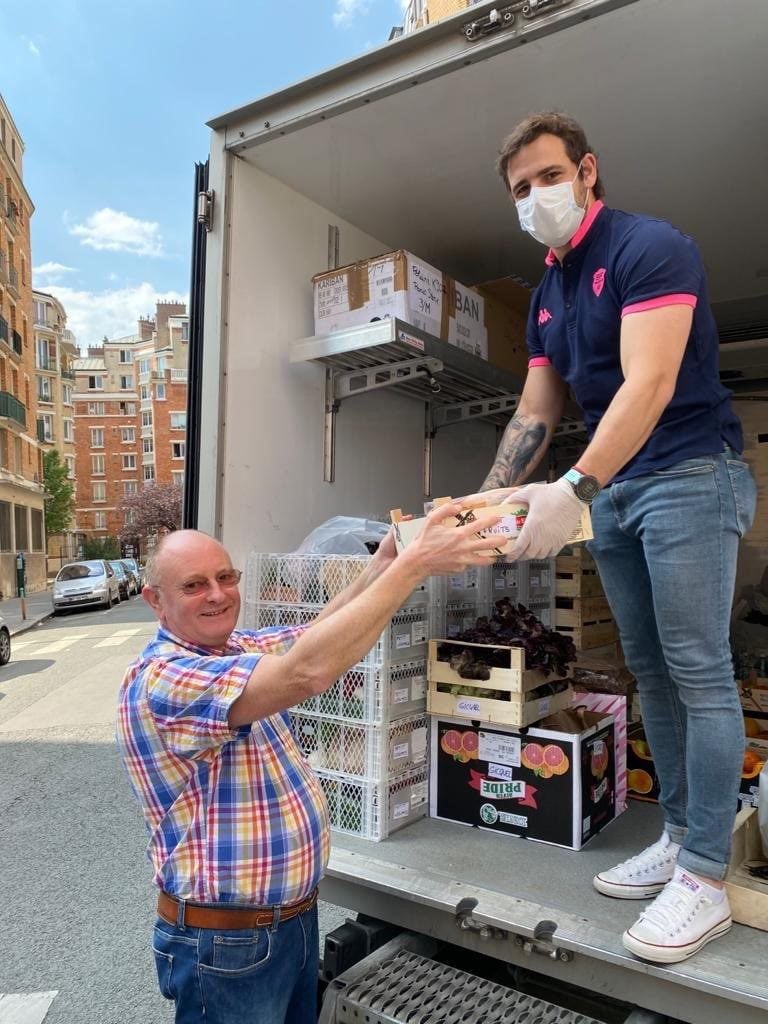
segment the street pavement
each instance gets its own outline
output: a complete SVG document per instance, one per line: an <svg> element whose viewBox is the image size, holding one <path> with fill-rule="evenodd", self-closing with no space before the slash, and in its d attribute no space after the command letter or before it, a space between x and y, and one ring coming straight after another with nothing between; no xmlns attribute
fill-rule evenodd
<svg viewBox="0 0 768 1024"><path fill-rule="evenodd" d="M26 596L25 601L25 615L22 614L22 600L18 598L11 598L0 601L0 615L5 621L12 636L22 633L36 626L53 615L52 598L52 588ZM0 1024L2 1024L2 1020L0 1016Z"/></svg>
<svg viewBox="0 0 768 1024"><path fill-rule="evenodd" d="M117 691L126 668L157 628L150 609L138 598L109 610L78 611L41 622L51 609L41 594L23 621L11 602L2 602L0 609L12 629L34 627L14 634L11 662L0 669L0 858L3 898L3 937L0 943L0 1024L160 1024L173 1019L172 1006L159 995L150 948L154 914L154 889L145 853L147 838L139 809L120 763L114 743L114 720ZM321 936L343 922L348 912L321 903Z"/></svg>

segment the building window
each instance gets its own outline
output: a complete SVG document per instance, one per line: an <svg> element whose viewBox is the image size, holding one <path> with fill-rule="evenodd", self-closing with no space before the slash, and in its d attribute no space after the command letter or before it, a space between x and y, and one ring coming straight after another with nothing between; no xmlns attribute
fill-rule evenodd
<svg viewBox="0 0 768 1024"><path fill-rule="evenodd" d="M97 448L104 447L104 428L92 428L90 432L91 438L91 448Z"/></svg>
<svg viewBox="0 0 768 1024"><path fill-rule="evenodd" d="M151 427L153 423L153 416L151 410L143 410L141 416L142 428Z"/></svg>
<svg viewBox="0 0 768 1024"><path fill-rule="evenodd" d="M180 441L178 442L172 442L171 449L172 447L172 459L185 459L185 441Z"/></svg>
<svg viewBox="0 0 768 1024"><path fill-rule="evenodd" d="M131 402L119 402L119 411L120 415L124 415L131 416L135 415L136 409L135 403Z"/></svg>
<svg viewBox="0 0 768 1024"><path fill-rule="evenodd" d="M121 439L122 443L135 443L135 428L132 427L128 428L121 428Z"/></svg>
<svg viewBox="0 0 768 1024"><path fill-rule="evenodd" d="M47 338L37 338L36 343L36 369L51 370L55 369L55 359L54 354L55 350Z"/></svg>
<svg viewBox="0 0 768 1024"><path fill-rule="evenodd" d="M39 402L49 402L47 403L53 402L51 382L51 378L38 376L37 379L37 397Z"/></svg>
<svg viewBox="0 0 768 1024"><path fill-rule="evenodd" d="M94 514L94 529L99 530L105 530L107 527L107 521L106 512L102 511L96 511Z"/></svg>
<svg viewBox="0 0 768 1024"><path fill-rule="evenodd" d="M173 484L179 487L183 487L184 483L184 471L174 471L171 475Z"/></svg>
<svg viewBox="0 0 768 1024"><path fill-rule="evenodd" d="M134 525L136 520L136 511L132 509L128 509L125 513L125 525Z"/></svg>
<svg viewBox="0 0 768 1024"><path fill-rule="evenodd" d="M89 375L88 380L88 390L103 390L103 375Z"/></svg>
<svg viewBox="0 0 768 1024"><path fill-rule="evenodd" d="M136 470L136 454L123 454L122 459L122 464L123 470Z"/></svg>
<svg viewBox="0 0 768 1024"><path fill-rule="evenodd" d="M4 501L0 501L0 551L11 551L11 507L9 502Z"/></svg>
<svg viewBox="0 0 768 1024"><path fill-rule="evenodd" d="M166 396L166 387L165 383L158 383L156 386L156 400L165 400Z"/></svg>
<svg viewBox="0 0 768 1024"><path fill-rule="evenodd" d="M155 467L152 465L145 465L143 468L143 477L146 482L154 481L155 477Z"/></svg>
<svg viewBox="0 0 768 1024"><path fill-rule="evenodd" d="M67 384L62 384L62 398L63 404L68 405L72 405L73 393L73 389L71 385Z"/></svg>
<svg viewBox="0 0 768 1024"><path fill-rule="evenodd" d="M128 364L132 363L132 354L130 350L119 350L119 362L122 364Z"/></svg>
<svg viewBox="0 0 768 1024"><path fill-rule="evenodd" d="M68 474L68 479L72 480L75 479L75 456L65 456L65 462L67 466Z"/></svg>
<svg viewBox="0 0 768 1024"><path fill-rule="evenodd" d="M186 412L170 412L170 426L172 430L186 430Z"/></svg>
<svg viewBox="0 0 768 1024"><path fill-rule="evenodd" d="M54 439L53 424L53 417L50 415L43 415L38 418L38 439L48 443L52 443Z"/></svg>
<svg viewBox="0 0 768 1024"><path fill-rule="evenodd" d="M16 436L14 440L15 472L20 475L23 475L22 444L21 438Z"/></svg>
<svg viewBox="0 0 768 1024"><path fill-rule="evenodd" d="M43 515L41 510L32 508L31 513L32 551L40 551L44 550L43 522Z"/></svg>
<svg viewBox="0 0 768 1024"><path fill-rule="evenodd" d="M182 321L181 332L181 338L182 342L189 342L189 333L190 329L189 320Z"/></svg>
<svg viewBox="0 0 768 1024"><path fill-rule="evenodd" d="M123 491L125 496L135 495L138 491L138 486L136 481L124 481L123 486Z"/></svg>
<svg viewBox="0 0 768 1024"><path fill-rule="evenodd" d="M132 390L134 385L133 382L133 375L120 375L120 390Z"/></svg>
<svg viewBox="0 0 768 1024"><path fill-rule="evenodd" d="M63 439L67 442L74 442L74 428L72 419L65 418L63 421Z"/></svg>
<svg viewBox="0 0 768 1024"><path fill-rule="evenodd" d="M17 551L27 551L29 548L28 525L28 510L26 506L18 505L14 505L15 542Z"/></svg>
<svg viewBox="0 0 768 1024"><path fill-rule="evenodd" d="M92 484L92 494L94 503L99 502L106 502L106 482L97 482Z"/></svg>
<svg viewBox="0 0 768 1024"><path fill-rule="evenodd" d="M150 359L145 358L139 361L139 374L148 374L151 368L151 364Z"/></svg>
<svg viewBox="0 0 768 1024"><path fill-rule="evenodd" d="M154 443L152 437L148 438L144 438L142 442L142 447L144 454L151 454L154 450Z"/></svg>
<svg viewBox="0 0 768 1024"><path fill-rule="evenodd" d="M105 402L88 402L88 415L105 416Z"/></svg>
<svg viewBox="0 0 768 1024"><path fill-rule="evenodd" d="M92 463L92 475L105 475L105 456L101 453L100 455L91 455Z"/></svg>

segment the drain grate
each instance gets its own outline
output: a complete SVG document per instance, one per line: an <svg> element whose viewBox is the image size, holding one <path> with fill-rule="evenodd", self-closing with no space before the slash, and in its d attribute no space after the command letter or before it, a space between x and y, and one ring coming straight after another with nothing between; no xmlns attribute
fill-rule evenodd
<svg viewBox="0 0 768 1024"><path fill-rule="evenodd" d="M347 985L338 997L335 1018L338 1024L601 1024L597 1020L431 960L403 949Z"/></svg>

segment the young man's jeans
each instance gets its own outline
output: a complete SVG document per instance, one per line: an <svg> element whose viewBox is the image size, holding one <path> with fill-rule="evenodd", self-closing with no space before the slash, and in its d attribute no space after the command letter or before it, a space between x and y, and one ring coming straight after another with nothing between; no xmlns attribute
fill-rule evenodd
<svg viewBox="0 0 768 1024"><path fill-rule="evenodd" d="M722 454L686 460L660 472L608 486L597 498L592 509L594 540L588 546L594 557L617 624L628 667L637 678L644 724L661 785L660 800L671 839L683 845L677 863L691 872L721 880L727 872L744 748L744 725L734 677L729 640L729 627L739 540L750 527L755 513L756 487L746 463L728 448Z"/></svg>
<svg viewBox="0 0 768 1024"><path fill-rule="evenodd" d="M217 931L210 929L173 926L161 919L157 920L152 942L161 993L176 1004L175 1024L315 1024L317 1017L317 992L319 960L318 910L315 906L304 913L279 924L275 928Z"/></svg>

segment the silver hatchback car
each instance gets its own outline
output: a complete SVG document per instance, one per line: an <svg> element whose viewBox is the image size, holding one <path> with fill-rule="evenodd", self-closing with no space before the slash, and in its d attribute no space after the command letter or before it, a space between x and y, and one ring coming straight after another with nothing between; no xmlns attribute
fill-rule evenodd
<svg viewBox="0 0 768 1024"><path fill-rule="evenodd" d="M62 567L55 579L53 587L53 605L54 613L67 608L96 605L107 608L120 600L118 580L114 571L107 561L100 559L69 563Z"/></svg>

